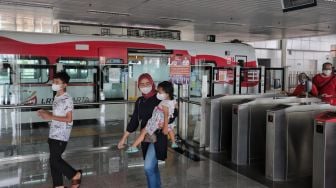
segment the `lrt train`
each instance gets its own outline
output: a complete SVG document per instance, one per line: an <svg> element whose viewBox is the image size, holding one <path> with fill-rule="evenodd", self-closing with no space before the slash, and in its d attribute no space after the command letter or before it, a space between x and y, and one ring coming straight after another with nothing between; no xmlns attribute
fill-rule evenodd
<svg viewBox="0 0 336 188"><path fill-rule="evenodd" d="M200 81L205 74L209 77L208 94L225 93L228 88L233 88L234 73L233 69L227 69L239 65L243 67L257 67L254 47L241 43L213 43L177 41L104 36L92 36L65 34L50 34L0 31L0 101L2 105L35 105L52 104L54 94L51 89L53 74L57 71L64 70L69 74L71 79L67 90L73 98L75 103L88 103L112 100L128 100L136 98L138 94L136 79L139 74L147 72L153 75L155 81L161 81L169 78L169 66L171 58L175 56L185 56L189 58L191 63L190 86L190 95L200 96L201 90ZM254 88L258 83L258 78L250 72L241 83L241 88ZM86 119L87 115L78 119Z"/></svg>

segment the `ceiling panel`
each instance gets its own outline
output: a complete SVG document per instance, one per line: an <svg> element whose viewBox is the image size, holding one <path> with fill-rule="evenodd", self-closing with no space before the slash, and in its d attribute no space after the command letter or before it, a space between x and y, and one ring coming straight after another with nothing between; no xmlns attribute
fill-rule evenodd
<svg viewBox="0 0 336 188"><path fill-rule="evenodd" d="M336 34L336 2L332 2L324 0L318 0L318 6L301 10L291 12L283 13L280 0L187 0L171 0L167 1L157 0L58 0L33 0L31 1L19 0L15 2L52 4L53 10L54 19L87 22L92 22L116 25L133 25L140 26L170 28L179 29L188 28L188 32L194 33L197 39L204 37L209 34L214 34L218 35L217 39L227 41L236 38L251 41L257 40L287 38L302 36L310 36L332 34ZM129 16L125 16L106 14L89 13L88 10L96 10L100 11L124 13L130 14Z"/></svg>

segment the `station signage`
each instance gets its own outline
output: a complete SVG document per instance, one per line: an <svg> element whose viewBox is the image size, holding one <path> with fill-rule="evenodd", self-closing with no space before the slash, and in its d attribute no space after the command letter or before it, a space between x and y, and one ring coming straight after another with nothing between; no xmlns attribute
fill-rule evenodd
<svg viewBox="0 0 336 188"><path fill-rule="evenodd" d="M190 69L191 57L188 55L172 55L171 54L169 63L170 73L170 78L173 83L178 84L189 84L190 80Z"/></svg>

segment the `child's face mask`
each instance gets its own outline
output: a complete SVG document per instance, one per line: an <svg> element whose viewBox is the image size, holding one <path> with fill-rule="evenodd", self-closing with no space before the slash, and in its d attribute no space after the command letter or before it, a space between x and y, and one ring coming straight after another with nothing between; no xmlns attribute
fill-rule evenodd
<svg viewBox="0 0 336 188"><path fill-rule="evenodd" d="M167 98L167 94L165 93L157 93L156 97L157 95L157 99L162 100L168 99Z"/></svg>
<svg viewBox="0 0 336 188"><path fill-rule="evenodd" d="M52 84L52 89L53 91L57 91L61 90L62 86L61 88L61 84Z"/></svg>
<svg viewBox="0 0 336 188"><path fill-rule="evenodd" d="M57 92L58 91L62 89L63 88L65 88L64 83L59 79L57 78L53 80L52 86L52 90Z"/></svg>

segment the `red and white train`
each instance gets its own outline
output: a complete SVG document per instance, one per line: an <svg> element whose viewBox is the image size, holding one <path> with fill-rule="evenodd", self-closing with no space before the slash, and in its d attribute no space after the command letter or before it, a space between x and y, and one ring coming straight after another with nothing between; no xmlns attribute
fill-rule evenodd
<svg viewBox="0 0 336 188"><path fill-rule="evenodd" d="M61 70L67 71L71 78L68 91L73 98L75 103L97 102L101 100L126 99L134 99L137 95L136 79L139 74L147 72L153 75L155 81L161 81L169 78L169 62L171 56L188 56L191 61L190 94L196 96L201 96L201 80L204 75L208 75L209 82L216 78L219 89L225 84L233 88L232 83L234 76L233 71L228 70L213 72L214 68L233 67L239 65L245 67L257 67L254 48L246 44L238 43L213 43L159 40L149 39L138 39L122 37L108 37L62 34L50 34L0 31L0 104L6 104L29 105L42 104L52 104L53 93L50 87L54 72ZM241 87L250 88L257 86L258 80L253 78L241 82ZM215 93L219 91L211 91Z"/></svg>

